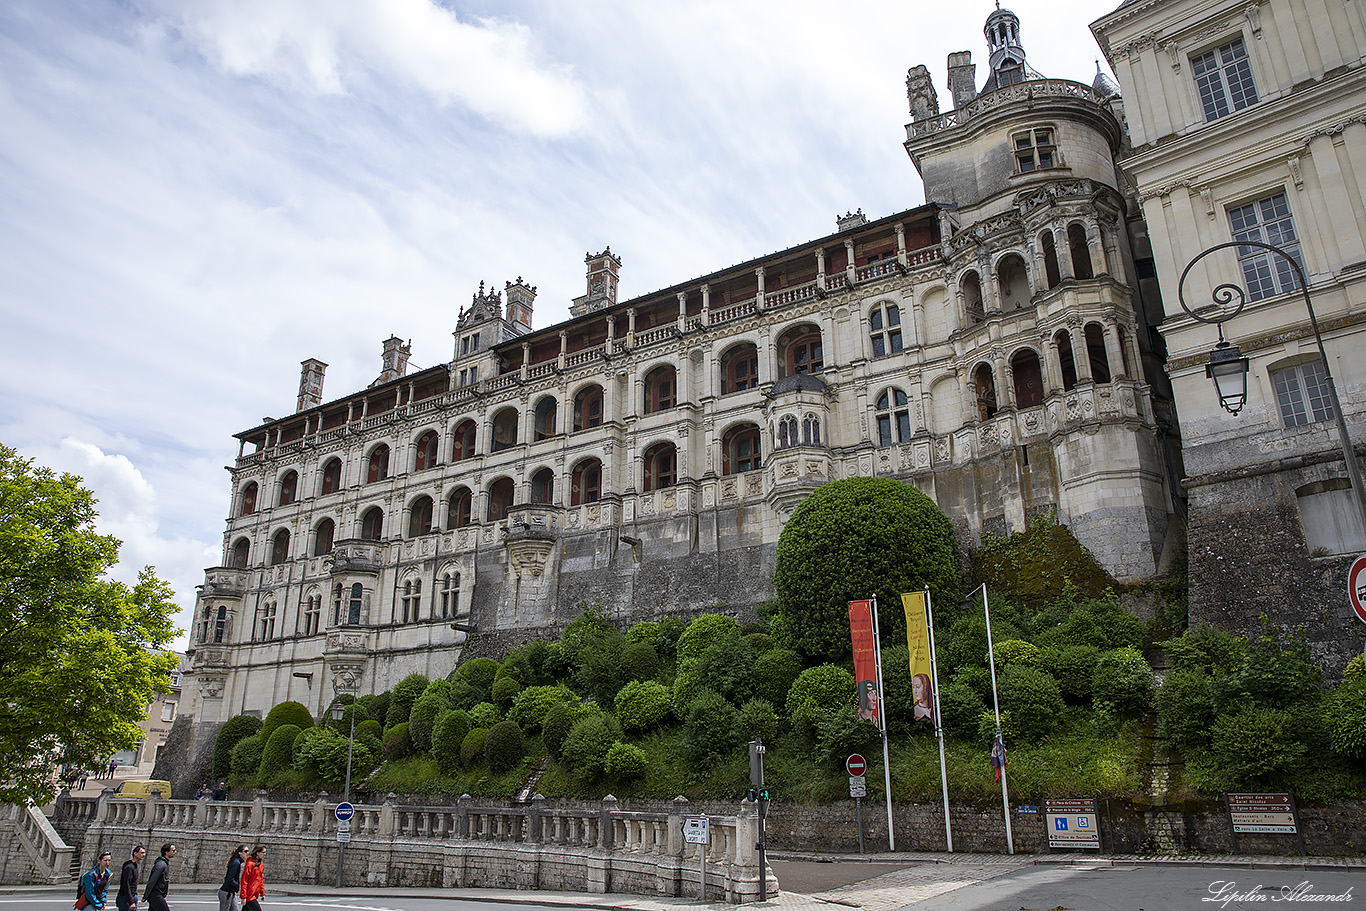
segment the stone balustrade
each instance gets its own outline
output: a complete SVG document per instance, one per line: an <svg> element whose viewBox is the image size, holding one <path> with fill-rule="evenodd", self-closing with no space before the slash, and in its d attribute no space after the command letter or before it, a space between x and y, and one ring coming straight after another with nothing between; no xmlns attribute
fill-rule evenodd
<svg viewBox="0 0 1366 911"><path fill-rule="evenodd" d="M70 871L74 848L66 843L49 821L36 806L0 805L0 874L0 884L58 884L70 881Z"/></svg>

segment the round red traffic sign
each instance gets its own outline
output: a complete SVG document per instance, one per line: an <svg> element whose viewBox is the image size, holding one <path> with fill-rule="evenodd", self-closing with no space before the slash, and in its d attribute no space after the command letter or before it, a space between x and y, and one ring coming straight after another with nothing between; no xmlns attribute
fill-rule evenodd
<svg viewBox="0 0 1366 911"><path fill-rule="evenodd" d="M1354 561L1348 573L1348 590L1349 602L1355 613L1362 621L1366 623L1366 556L1361 556Z"/></svg>
<svg viewBox="0 0 1366 911"><path fill-rule="evenodd" d="M863 776L867 768L867 763L863 756L859 754L851 754L847 759L846 764L846 768L850 776Z"/></svg>

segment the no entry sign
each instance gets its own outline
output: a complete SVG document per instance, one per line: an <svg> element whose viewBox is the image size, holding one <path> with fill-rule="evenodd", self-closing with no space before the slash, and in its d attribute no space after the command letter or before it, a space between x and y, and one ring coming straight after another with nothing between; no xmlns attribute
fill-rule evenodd
<svg viewBox="0 0 1366 911"><path fill-rule="evenodd" d="M1349 602L1356 615L1364 622L1366 622L1366 555L1356 558L1349 571L1348 578L1348 588Z"/></svg>
<svg viewBox="0 0 1366 911"><path fill-rule="evenodd" d="M852 754L846 759L846 768L850 776L864 776L867 768L867 764L865 758L859 754Z"/></svg>

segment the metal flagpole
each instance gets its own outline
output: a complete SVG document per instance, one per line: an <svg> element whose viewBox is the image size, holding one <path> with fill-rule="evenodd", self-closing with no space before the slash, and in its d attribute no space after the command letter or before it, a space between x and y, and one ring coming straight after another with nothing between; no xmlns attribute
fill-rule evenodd
<svg viewBox="0 0 1366 911"><path fill-rule="evenodd" d="M938 742L945 821L947 851L953 854L953 849L947 781L944 739L937 673L937 657L935 651L931 594L927 584L924 589L932 675L933 719Z"/></svg>
<svg viewBox="0 0 1366 911"><path fill-rule="evenodd" d="M877 676L878 708L878 723L881 730L884 759L884 772L888 823L889 851L895 851L895 849L888 739L886 720L886 713L880 653L880 634L876 594L871 597L872 607L873 635L875 650L875 663Z"/></svg>
<svg viewBox="0 0 1366 911"><path fill-rule="evenodd" d="M1007 781L1004 751L1005 747L1001 731L999 704L990 621L987 589L984 581L981 587L983 600L989 651L988 655L992 683L996 738L1002 749L1002 763L1000 767L1000 778L1002 790L1003 810L1009 853L1013 855L1013 837L1009 809Z"/></svg>

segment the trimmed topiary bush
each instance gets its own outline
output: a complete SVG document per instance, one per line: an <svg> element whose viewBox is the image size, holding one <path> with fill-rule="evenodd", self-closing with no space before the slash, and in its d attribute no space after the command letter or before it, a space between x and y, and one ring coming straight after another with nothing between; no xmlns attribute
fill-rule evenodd
<svg viewBox="0 0 1366 911"><path fill-rule="evenodd" d="M736 619L718 614L703 614L691 622L678 640L675 653L680 661L700 659L709 647L719 640L739 631L739 625Z"/></svg>
<svg viewBox="0 0 1366 911"><path fill-rule="evenodd" d="M561 758L563 744L575 723L583 718L593 714L601 714L601 709L595 704L580 704L576 697L575 701L558 703L550 709L542 723L542 739L547 751L552 757Z"/></svg>
<svg viewBox="0 0 1366 911"><path fill-rule="evenodd" d="M483 702L476 705L469 711L469 715L472 727L490 728L500 720L501 716L493 704L487 702Z"/></svg>
<svg viewBox="0 0 1366 911"><path fill-rule="evenodd" d="M733 705L738 705L754 696L753 671L757 656L738 631L720 637L711 644L703 654L698 665L698 677L708 688L716 692Z"/></svg>
<svg viewBox="0 0 1366 911"><path fill-rule="evenodd" d="M671 705L674 716L680 720L685 720L690 709L691 703L700 688L699 661L679 661L676 671L675 678L671 690Z"/></svg>
<svg viewBox="0 0 1366 911"><path fill-rule="evenodd" d="M767 743L775 739L779 729L779 721L776 711L771 703L764 699L756 698L747 701L739 709L736 720L736 732L737 740L746 743L755 739L760 739Z"/></svg>
<svg viewBox="0 0 1366 911"><path fill-rule="evenodd" d="M464 739L470 731L470 721L467 713L457 709L447 709L439 715L433 727L431 752L440 769L447 774L452 774L459 770L462 763L461 751Z"/></svg>
<svg viewBox="0 0 1366 911"><path fill-rule="evenodd" d="M617 741L609 748L604 761L605 771L620 780L625 781L641 778L646 774L648 767L647 756L639 747Z"/></svg>
<svg viewBox="0 0 1366 911"><path fill-rule="evenodd" d="M739 745L736 726L738 713L734 706L718 694L703 688L694 699L685 723L682 744L685 757L694 769L704 770Z"/></svg>
<svg viewBox="0 0 1366 911"><path fill-rule="evenodd" d="M231 750L231 771L234 776L245 777L256 775L258 771L263 758L263 745L259 733L241 739Z"/></svg>
<svg viewBox="0 0 1366 911"><path fill-rule="evenodd" d="M772 636L765 632L751 632L744 635L745 640L753 651L758 655L768 651L776 646Z"/></svg>
<svg viewBox="0 0 1366 911"><path fill-rule="evenodd" d="M659 640L660 634L660 624L656 621L640 621L630 627L625 634L626 642L631 643L640 643L647 644L654 648Z"/></svg>
<svg viewBox="0 0 1366 911"><path fill-rule="evenodd" d="M237 715L225 722L216 737L212 763L212 777L217 780L225 779L232 770L232 750L241 740L259 733L262 723L260 719L250 715Z"/></svg>
<svg viewBox="0 0 1366 911"><path fill-rule="evenodd" d="M429 688L429 692L423 694L414 705L409 715L408 730L414 751L426 752L431 749L434 725L440 714L451 709L450 703L440 693L431 693Z"/></svg>
<svg viewBox="0 0 1366 911"><path fill-rule="evenodd" d="M408 721L412 707L425 691L430 682L424 675L415 673L407 676L392 690L384 721L386 729Z"/></svg>
<svg viewBox="0 0 1366 911"><path fill-rule="evenodd" d="M1361 655L1355 655L1348 663L1343 673L1344 682L1358 682L1366 679L1366 659Z"/></svg>
<svg viewBox="0 0 1366 911"><path fill-rule="evenodd" d="M595 777L604 771L606 754L621 735L621 731L609 716L596 713L575 722L561 746L561 758L569 769L586 777Z"/></svg>
<svg viewBox="0 0 1366 911"><path fill-rule="evenodd" d="M276 705L267 715L259 732L264 743L268 743L275 731L284 724L292 724L302 729L314 726L314 721L311 714L305 706L296 701L288 701Z"/></svg>
<svg viewBox="0 0 1366 911"><path fill-rule="evenodd" d="M577 697L565 686L559 684L552 686L533 686L524 688L514 698L507 718L518 723L524 731L534 731L540 727L549 711L558 703L569 701L577 701Z"/></svg>
<svg viewBox="0 0 1366 911"><path fill-rule="evenodd" d="M847 757L853 753L859 753L871 756L881 742L881 734L873 722L859 718L855 706L851 703L825 715L820 725L818 739L818 753L823 764L830 770L837 770L843 767Z"/></svg>
<svg viewBox="0 0 1366 911"><path fill-rule="evenodd" d="M788 716L795 724L811 726L817 723L821 715L845 704L851 704L855 695L855 679L850 671L837 665L823 664L803 671L792 685L788 694L786 707Z"/></svg>
<svg viewBox="0 0 1366 911"><path fill-rule="evenodd" d="M259 770L259 778L263 784L290 767L292 760L294 742L303 730L300 726L293 724L281 724L276 727L270 738L265 744Z"/></svg>
<svg viewBox="0 0 1366 911"><path fill-rule="evenodd" d="M478 727L469 731L463 740L460 749L461 762L466 767L473 767L483 760L485 742L489 728Z"/></svg>
<svg viewBox="0 0 1366 911"><path fill-rule="evenodd" d="M522 684L511 676L504 676L496 680L492 688L492 701L496 706L505 711L510 707L515 697L523 688Z"/></svg>
<svg viewBox="0 0 1366 911"><path fill-rule="evenodd" d="M788 649L775 648L764 652L757 657L753 671L754 691L758 697L766 700L776 707L785 707L789 690L802 671L801 657L795 652Z"/></svg>
<svg viewBox="0 0 1366 911"><path fill-rule="evenodd" d="M670 694L669 688L653 680L630 682L619 691L614 702L615 713L624 732L637 733L649 730L662 722L671 711Z"/></svg>
<svg viewBox="0 0 1366 911"><path fill-rule="evenodd" d="M1141 653L1136 648L1126 647L1103 652L1098 659L1092 681L1092 700L1098 702L1105 702L1113 705L1116 713L1122 717L1135 717L1145 712L1151 704L1153 693L1153 672Z"/></svg>
<svg viewBox="0 0 1366 911"><path fill-rule="evenodd" d="M383 726L376 720L372 719L368 719L356 725L355 734L356 738L361 739L367 739L372 738L376 740L381 740L383 735Z"/></svg>
<svg viewBox="0 0 1366 911"><path fill-rule="evenodd" d="M1294 721L1291 713L1272 708L1248 707L1234 714L1222 715L1215 720L1211 732L1211 751L1212 769L1225 789L1279 790L1288 783L1287 778L1305 757L1308 748L1296 736Z"/></svg>
<svg viewBox="0 0 1366 911"><path fill-rule="evenodd" d="M391 762L405 758L413 753L413 745L409 733L409 722L403 722L393 726L384 732L382 746L384 759Z"/></svg>
<svg viewBox="0 0 1366 911"><path fill-rule="evenodd" d="M906 483L886 478L853 477L825 484L814 491L796 509L784 527L778 544L774 581L778 602L776 627L788 641L779 643L813 659L828 661L846 660L852 650L848 630L848 601L876 594L881 605L881 637L888 645L905 641L905 617L899 606L901 593L921 590L928 584L942 616L961 603L957 539L950 521L928 496Z"/></svg>
<svg viewBox="0 0 1366 911"><path fill-rule="evenodd" d="M1055 729L1064 709L1064 702L1057 681L1047 672L1023 665L1009 665L998 672L998 689L1001 709L1010 713L1016 724L1015 736L1037 741Z"/></svg>
<svg viewBox="0 0 1366 911"><path fill-rule="evenodd" d="M1008 639L995 642L993 651L995 663L998 668L1010 665L1018 665L1039 668L1043 660L1043 654L1040 648L1032 643L1019 639Z"/></svg>
<svg viewBox="0 0 1366 911"><path fill-rule="evenodd" d="M649 643L628 641L623 645L621 653L621 660L628 682L632 680L651 680L659 673L660 659L653 645Z"/></svg>
<svg viewBox="0 0 1366 911"><path fill-rule="evenodd" d="M484 756L491 772L498 773L508 771L521 763L525 755L525 739L522 731L515 721L507 720L498 723L489 730L484 742Z"/></svg>
<svg viewBox="0 0 1366 911"><path fill-rule="evenodd" d="M454 679L462 680L472 687L478 696L477 702L487 701L491 698L493 683L500 667L500 663L491 658L483 657L471 659L459 665L454 672Z"/></svg>

